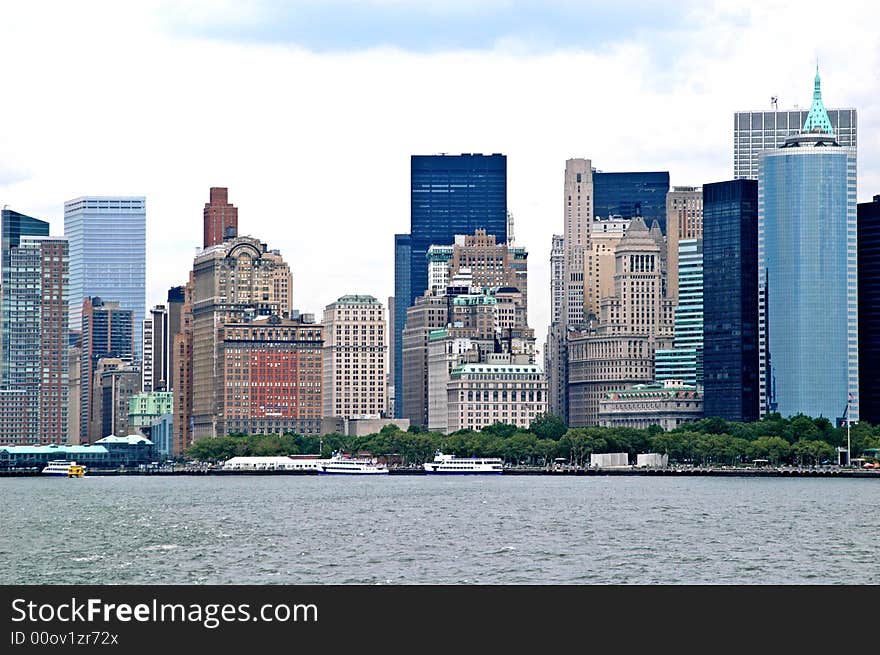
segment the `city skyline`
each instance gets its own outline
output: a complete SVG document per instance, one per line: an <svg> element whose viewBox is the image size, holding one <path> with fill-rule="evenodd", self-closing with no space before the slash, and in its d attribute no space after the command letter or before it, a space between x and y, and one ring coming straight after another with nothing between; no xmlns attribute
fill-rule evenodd
<svg viewBox="0 0 880 655"><path fill-rule="evenodd" d="M120 8L106 2L79 9L60 7L58 24L46 25L32 8L3 7L0 49L10 59L38 25L43 38L66 53L63 60L41 54L11 72L7 86L29 102L7 105L8 119L0 137L6 156L0 167L0 205L51 222L53 236L63 235L63 202L84 195L134 195L147 197L147 307L164 302L167 289L184 283L202 238L204 205L210 186L228 187L230 202L240 209L239 233L270 241L291 264L293 306L315 314L339 295L362 292L383 299L393 295L393 234L409 230L409 164L411 154L504 153L509 164L508 206L515 219L517 243L530 249L532 298L529 318L541 349L549 322L550 236L563 228L559 183L567 158L588 157L606 172L669 170L671 186L707 184L733 178L732 119L736 111L767 108L775 95L780 109L809 106L810 83L818 56L827 106L856 108L860 114L858 202L868 202L880 189L880 116L870 93L878 55L870 28L877 11L866 4L840 17L839 33L804 30L812 19L766 4L725 9L721 5L686 3L671 18L657 8L636 13L627 3L614 9L559 4L561 14L580 18L564 28L545 18L535 27L544 37L530 38L525 20L500 20L471 38L444 39L463 24L483 24L468 8L452 2L429 44L402 37L406 29L388 30L385 39L340 39L346 33L330 23L320 44L294 30L266 29L291 11L270 2L231 12L191 3L174 15L163 2ZM98 106L58 100L78 94L84 70L92 78L111 80ZM401 4L400 21L424 20L425 11ZM332 241L338 245L336 261L312 244ZM124 18L127 29L115 35L105 28ZM489 13L510 18L506 7L494 2ZM586 75L590 84L571 86L572 75ZM223 100L202 111L214 92ZM344 181L332 173L343 163ZM374 21L394 10L383 7Z"/></svg>

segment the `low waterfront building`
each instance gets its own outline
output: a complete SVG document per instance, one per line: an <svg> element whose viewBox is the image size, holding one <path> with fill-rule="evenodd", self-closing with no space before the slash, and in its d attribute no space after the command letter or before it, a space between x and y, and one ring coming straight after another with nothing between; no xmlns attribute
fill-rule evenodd
<svg viewBox="0 0 880 655"><path fill-rule="evenodd" d="M519 362L517 356L504 356L508 360L503 363L495 363L490 355L488 361L481 363L467 363L458 365L451 371L447 394L448 404L447 429L449 433L464 429L477 430L499 422L515 425L522 428L528 428L536 417L547 412L547 380L541 367L535 364Z"/></svg>
<svg viewBox="0 0 880 655"><path fill-rule="evenodd" d="M87 468L106 469L116 469L122 466L129 468L158 461L157 450L152 442L138 434L125 437L106 437L91 445L68 445L24 446L0 446L0 469L18 467L36 467L40 468L50 461L57 460L75 461L79 464L84 464Z"/></svg>
<svg viewBox="0 0 880 655"><path fill-rule="evenodd" d="M630 467L628 454L624 452L622 453L609 453L591 454L590 459L590 467L603 469L616 468L626 468Z"/></svg>
<svg viewBox="0 0 880 655"><path fill-rule="evenodd" d="M628 389L610 391L600 403L599 416L599 426L606 427L646 428L657 424L665 430L671 430L685 423L700 419L703 415L703 394L697 387L685 384L677 380L668 380L658 384L640 384Z"/></svg>
<svg viewBox="0 0 880 655"><path fill-rule="evenodd" d="M322 434L336 433L348 436L364 436L379 433L386 425L393 425L402 431L407 431L410 424L409 419L399 419L379 417L356 417L352 418L332 417L325 417L322 421Z"/></svg>
<svg viewBox="0 0 880 655"><path fill-rule="evenodd" d="M652 453L646 453L644 454L638 454L636 465L637 467L656 468L666 468L668 465L668 454Z"/></svg>

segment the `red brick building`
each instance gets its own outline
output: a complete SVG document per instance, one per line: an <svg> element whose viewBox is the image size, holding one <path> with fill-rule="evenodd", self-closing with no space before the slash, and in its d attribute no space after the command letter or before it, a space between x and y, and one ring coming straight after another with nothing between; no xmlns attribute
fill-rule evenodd
<svg viewBox="0 0 880 655"><path fill-rule="evenodd" d="M204 206L204 240L203 247L205 248L222 243L227 236L236 237L238 229L238 208L228 202L228 188L212 187L210 191L210 201ZM226 235L228 229L230 234Z"/></svg>

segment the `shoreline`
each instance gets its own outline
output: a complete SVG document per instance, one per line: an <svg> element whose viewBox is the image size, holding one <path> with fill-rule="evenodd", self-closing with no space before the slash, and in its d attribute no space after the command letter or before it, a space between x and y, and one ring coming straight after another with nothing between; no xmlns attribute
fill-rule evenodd
<svg viewBox="0 0 880 655"><path fill-rule="evenodd" d="M728 477L800 477L823 478L871 478L880 480L880 470L782 467L774 468L696 467L640 468L573 469L553 470L543 468L520 467L504 469L502 476L542 475L547 476L701 476ZM142 470L88 470L85 477L122 476L217 476L221 477L256 476L318 476L318 471L290 470L257 470L253 471L210 469L187 469L168 471ZM391 468L388 474L394 476L429 476L422 468ZM0 470L0 477L42 477L39 471L18 471ZM433 476L443 477L442 473ZM479 476L483 474L469 474Z"/></svg>

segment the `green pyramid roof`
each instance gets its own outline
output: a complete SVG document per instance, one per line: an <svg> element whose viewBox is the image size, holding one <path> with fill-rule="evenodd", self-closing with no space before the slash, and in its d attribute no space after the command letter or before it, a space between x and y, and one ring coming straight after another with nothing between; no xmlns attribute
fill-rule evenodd
<svg viewBox="0 0 880 655"><path fill-rule="evenodd" d="M833 136L834 133L827 111L824 106L821 95L820 78L817 64L814 88L813 101L809 112L801 132L808 133L816 131L825 133Z"/></svg>

